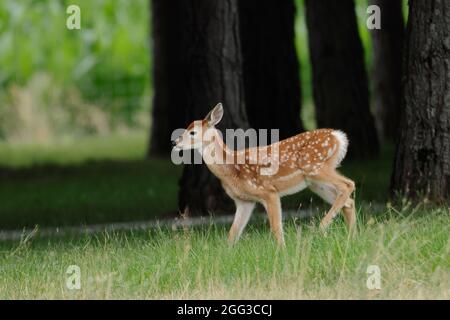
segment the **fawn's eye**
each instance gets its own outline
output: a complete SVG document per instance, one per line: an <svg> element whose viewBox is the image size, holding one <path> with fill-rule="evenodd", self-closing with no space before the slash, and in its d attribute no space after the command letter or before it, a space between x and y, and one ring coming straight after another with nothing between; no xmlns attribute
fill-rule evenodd
<svg viewBox="0 0 450 320"><path fill-rule="evenodd" d="M191 131L190 134L192 136L193 136L197 133L195 131Z"/></svg>

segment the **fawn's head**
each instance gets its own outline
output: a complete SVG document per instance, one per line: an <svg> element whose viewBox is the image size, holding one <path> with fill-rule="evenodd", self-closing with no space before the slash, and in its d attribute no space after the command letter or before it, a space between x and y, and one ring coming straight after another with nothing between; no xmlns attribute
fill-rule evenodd
<svg viewBox="0 0 450 320"><path fill-rule="evenodd" d="M192 122L187 128L174 142L174 150L181 150L200 149L205 146L209 144L212 140L215 131L215 127L221 120L223 116L223 107L221 103L219 103L213 108L203 120L197 120Z"/></svg>

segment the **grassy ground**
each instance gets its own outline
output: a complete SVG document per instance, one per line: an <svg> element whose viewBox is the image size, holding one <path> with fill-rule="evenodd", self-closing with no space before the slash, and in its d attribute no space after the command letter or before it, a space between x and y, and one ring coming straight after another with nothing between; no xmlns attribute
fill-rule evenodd
<svg viewBox="0 0 450 320"><path fill-rule="evenodd" d="M89 138L49 145L35 144L12 145L4 143L0 146L0 229L10 229L39 226L56 226L143 220L159 217L170 212L177 214L177 184L182 168L174 165L169 160L159 159L143 160L146 148L146 135L136 133L132 135ZM391 165L392 150L387 148L380 159L361 162L345 161L342 171L357 182L357 201L372 202L384 202L386 197ZM283 198L284 209L308 208L321 203L310 193L306 191L297 195Z"/></svg>
<svg viewBox="0 0 450 320"><path fill-rule="evenodd" d="M345 161L342 171L357 181L359 231L354 239L349 239L341 219L337 220L326 235L319 233L316 219L286 222L287 249L283 251L277 249L266 224L259 221L260 213L250 224L241 242L231 249L226 242L227 226L211 225L207 227L175 231L169 229L135 232L102 233L95 235L24 238L20 241L0 241L0 299L29 298L305 298L399 298L403 299L430 298L448 299L450 295L450 246L449 237L450 217L448 208L406 207L401 213L390 209L361 207L361 203L385 203L391 166L392 148L386 147L380 159L369 161ZM181 171L167 160L141 160L145 153L146 140L143 134L82 140L44 147L40 145L0 146L0 229L21 228L27 226L77 225L91 223L150 219L176 210L177 180ZM319 205L306 191L299 195L286 198L283 202L284 209ZM81 267L82 290L69 290L66 286L67 269L71 264ZM366 286L368 265L378 265L381 271L382 290L369 290Z"/></svg>
<svg viewBox="0 0 450 320"><path fill-rule="evenodd" d="M290 221L286 227L287 248L281 251L277 249L266 225L255 222L251 223L240 242L234 248L226 245L226 228L212 225L208 228L176 231L164 230L134 233L120 233L59 239L33 239L20 242L0 242L0 299L44 298L48 299L109 298L229 298L233 299L248 298L272 299L281 298L393 299L450 299L450 269L449 214L442 211L424 212L420 210L388 214L380 219L359 220L359 231L354 239L350 239L341 220L336 221L326 235L321 234L317 227L317 221ZM67 269L71 265L78 265L81 271L81 290L70 290L66 287ZM379 266L381 273L381 290L369 290L366 286L368 276L367 269L370 265Z"/></svg>

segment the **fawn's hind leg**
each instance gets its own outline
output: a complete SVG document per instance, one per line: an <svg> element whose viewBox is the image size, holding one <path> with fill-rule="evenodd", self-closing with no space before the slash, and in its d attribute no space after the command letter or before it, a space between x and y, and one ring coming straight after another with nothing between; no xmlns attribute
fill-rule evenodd
<svg viewBox="0 0 450 320"><path fill-rule="evenodd" d="M356 223L356 216L355 201L351 198L349 198L345 204L343 208L343 214L345 222L349 231L353 231L355 229Z"/></svg>
<svg viewBox="0 0 450 320"><path fill-rule="evenodd" d="M356 219L354 200L350 198L350 196L354 190L354 182L332 171L314 177L314 180L310 180L310 189L324 200L332 205L332 207L322 220L320 225L322 229L326 229L333 219L342 208L343 214L348 230L352 231L355 225Z"/></svg>

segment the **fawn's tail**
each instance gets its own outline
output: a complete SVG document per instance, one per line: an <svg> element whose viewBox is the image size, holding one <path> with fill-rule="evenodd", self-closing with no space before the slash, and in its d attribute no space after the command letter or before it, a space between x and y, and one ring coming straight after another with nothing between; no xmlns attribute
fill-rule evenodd
<svg viewBox="0 0 450 320"><path fill-rule="evenodd" d="M343 132L339 130L335 130L331 133L336 139L338 142L338 148L336 152L336 157L334 157L334 167L338 167L346 155L349 143L349 141L346 134Z"/></svg>

